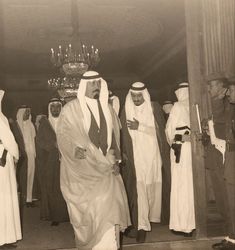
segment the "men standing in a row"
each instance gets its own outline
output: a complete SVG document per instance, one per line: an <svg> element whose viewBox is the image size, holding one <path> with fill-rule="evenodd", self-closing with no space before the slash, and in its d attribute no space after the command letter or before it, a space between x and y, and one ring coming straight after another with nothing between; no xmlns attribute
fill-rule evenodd
<svg viewBox="0 0 235 250"><path fill-rule="evenodd" d="M56 130L58 125L59 117L62 108L62 104L60 100L56 98L50 100L48 107L48 119L45 117L42 118L39 125L36 138L37 158L37 169L39 177L39 184L41 192L41 199L40 208L41 212L40 217L44 220L52 220L52 226L56 226L61 222L68 221L67 207L61 192L60 187L60 156L57 144L56 134Z"/></svg>
<svg viewBox="0 0 235 250"><path fill-rule="evenodd" d="M120 159L119 140L119 129L118 119L113 109L108 103L108 91L107 84L96 71L88 71L81 78L78 90L77 98L71 101L64 106L59 119L57 130L57 137L59 149L62 155L61 164L61 189L67 204L71 223L74 229L77 247L79 249L104 249L115 250L119 248L119 232L124 230L130 223L128 206L125 188L118 170L118 163Z"/></svg>
<svg viewBox="0 0 235 250"><path fill-rule="evenodd" d="M161 220L162 183L162 163L166 164L165 157L170 157L165 155L170 152L169 151L164 131L164 118L160 106L156 103L151 103L150 95L144 83L136 82L131 87L127 95L125 105L121 113L122 133L122 147L125 164L122 168L122 174L128 196L132 220L132 227L127 232L127 236L136 237L138 242L144 242L145 240L146 232L151 230L150 222L160 222ZM168 165L164 166L169 168L169 160Z"/></svg>
<svg viewBox="0 0 235 250"><path fill-rule="evenodd" d="M190 134L189 98L188 83L181 83L175 93L179 102L175 102L171 110L166 126L166 133L169 144L171 147L171 189L170 212L170 223L169 228L177 233L182 231L185 236L191 236L192 229L195 229L194 195L193 187L192 164Z"/></svg>
<svg viewBox="0 0 235 250"><path fill-rule="evenodd" d="M9 249L17 246L15 245L10 245L18 240L22 239L20 220L19 208L17 190L16 174L15 169L15 164L19 157L18 147L13 135L10 129L7 119L2 112L1 106L1 102L4 94L4 90L0 90L0 249Z"/></svg>
<svg viewBox="0 0 235 250"><path fill-rule="evenodd" d="M225 108L225 128L224 126L225 132L225 141L224 146L226 146L225 151L225 162L224 175L226 190L224 194L228 201L227 219L228 231L228 235L222 242L212 245L213 249L230 250L235 250L235 82L229 82L229 91L228 95L229 103Z"/></svg>
<svg viewBox="0 0 235 250"><path fill-rule="evenodd" d="M21 195L23 195L23 198L27 205L32 207L34 206L32 198L34 177L35 169L35 158L36 154L35 147L35 136L36 134L34 126L31 120L31 111L29 107L23 105L18 109L16 117L17 118L16 123L12 124L12 128L20 151L20 158L18 164L19 169L17 174Z"/></svg>

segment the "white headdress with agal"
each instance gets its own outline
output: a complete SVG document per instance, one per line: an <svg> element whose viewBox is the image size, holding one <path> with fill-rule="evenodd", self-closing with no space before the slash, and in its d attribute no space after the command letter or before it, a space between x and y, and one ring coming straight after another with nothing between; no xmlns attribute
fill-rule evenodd
<svg viewBox="0 0 235 250"><path fill-rule="evenodd" d="M165 113L168 114L169 114L173 106L173 105L172 101L164 101L162 108Z"/></svg>
<svg viewBox="0 0 235 250"><path fill-rule="evenodd" d="M58 123L59 117L60 116L56 117L53 117L53 114L52 116L50 108L52 104L57 104L61 105L62 108L62 104L61 101L57 98L53 98L49 101L48 108L48 119L51 125L54 130L55 131L56 131Z"/></svg>
<svg viewBox="0 0 235 250"><path fill-rule="evenodd" d="M108 101L109 95L109 93L106 81L100 76L98 72L92 71L86 71L88 72L84 73L80 81L78 90L77 95L77 97L81 106L84 121L84 126L88 134L91 123L91 116L90 111L87 105L87 101L85 96L87 84L88 81L96 80L100 80L101 82L101 87L100 92L99 99L104 116L106 121L107 127L107 133L108 131L107 138L108 149L110 148L112 139L112 118L110 112Z"/></svg>
<svg viewBox="0 0 235 250"><path fill-rule="evenodd" d="M178 100L181 101L188 100L189 98L189 84L187 82L183 82L181 83L180 83L176 91L175 92L176 95Z"/></svg>
<svg viewBox="0 0 235 250"><path fill-rule="evenodd" d="M144 119L147 119L143 122L147 123L152 126L154 125L154 120L152 108L151 104L151 100L150 95L144 83L140 82L136 82L132 84L130 89L127 95L125 105L126 115L128 120L133 120L133 117L136 117L136 111L142 109L144 110ZM135 105L132 99L131 92L136 93L142 93L144 99L144 103L142 105L138 106ZM139 119L143 119L143 116L139 118ZM130 134L131 133L134 132L129 130Z"/></svg>
<svg viewBox="0 0 235 250"><path fill-rule="evenodd" d="M28 120L24 121L23 118L25 112L28 107L23 106L18 109L16 117L17 117L17 122L21 130L23 137L25 145L26 151L31 153L35 156L36 156L35 143L34 139L36 135L35 128L31 120L31 113Z"/></svg>
<svg viewBox="0 0 235 250"><path fill-rule="evenodd" d="M13 134L10 129L8 121L4 114L2 112L1 103L5 92L2 90L0 90L0 132L0 139L5 149L13 156L17 159L19 159L19 155L18 146L13 135Z"/></svg>

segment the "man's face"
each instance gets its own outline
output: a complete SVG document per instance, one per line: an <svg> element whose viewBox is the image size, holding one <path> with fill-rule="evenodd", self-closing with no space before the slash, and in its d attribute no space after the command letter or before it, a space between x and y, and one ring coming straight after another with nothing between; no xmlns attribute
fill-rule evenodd
<svg viewBox="0 0 235 250"><path fill-rule="evenodd" d="M229 87L228 94L228 98L230 103L235 104L235 85L230 85Z"/></svg>
<svg viewBox="0 0 235 250"><path fill-rule="evenodd" d="M216 98L220 99L224 98L226 92L226 88L224 86L223 82L220 80L212 80L208 85L208 90L212 98Z"/></svg>
<svg viewBox="0 0 235 250"><path fill-rule="evenodd" d="M29 119L31 112L30 108L26 108L26 109L23 115L23 121L25 121Z"/></svg>
<svg viewBox="0 0 235 250"><path fill-rule="evenodd" d="M51 103L50 108L51 115L56 118L58 117L61 111L61 104L59 103Z"/></svg>
<svg viewBox="0 0 235 250"><path fill-rule="evenodd" d="M87 84L86 91L85 95L90 98L95 99L99 99L100 92L101 88L101 80L90 80L92 81L88 81Z"/></svg>
<svg viewBox="0 0 235 250"><path fill-rule="evenodd" d="M137 106L139 106L144 103L144 100L142 92L138 92L134 93L136 92L131 92L131 96L134 104Z"/></svg>

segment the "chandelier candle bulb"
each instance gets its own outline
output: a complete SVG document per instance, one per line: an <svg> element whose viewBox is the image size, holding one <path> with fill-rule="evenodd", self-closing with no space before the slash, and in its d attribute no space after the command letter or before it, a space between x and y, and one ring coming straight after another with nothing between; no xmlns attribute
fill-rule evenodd
<svg viewBox="0 0 235 250"><path fill-rule="evenodd" d="M95 52L94 46L92 44L91 49L93 55Z"/></svg>
<svg viewBox="0 0 235 250"><path fill-rule="evenodd" d="M98 49L93 45L87 47L85 44L81 44L80 49L75 50L74 46L72 50L72 44L69 44L63 48L60 44L57 52L52 47L50 51L51 55L51 62L54 67L57 68L58 74L57 78L52 78L48 80L48 87L56 89L61 97L69 96L73 95L76 96L77 90L82 73L83 74L88 70L93 70L98 63L100 62L100 58L98 54Z"/></svg>
<svg viewBox="0 0 235 250"><path fill-rule="evenodd" d="M82 48L82 53L86 54L85 53L85 45L83 43Z"/></svg>

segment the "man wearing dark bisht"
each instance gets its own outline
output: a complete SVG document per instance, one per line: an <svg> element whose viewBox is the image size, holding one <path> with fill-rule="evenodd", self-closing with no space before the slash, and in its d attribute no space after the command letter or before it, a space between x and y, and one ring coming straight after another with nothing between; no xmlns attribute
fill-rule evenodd
<svg viewBox="0 0 235 250"><path fill-rule="evenodd" d="M124 230L130 223L128 206L126 194L122 179L119 173L119 169L118 164L120 160L119 139L119 125L117 116L111 105L108 104L108 91L107 84L97 72L89 71L82 76L78 89L77 98L66 104L63 108L58 122L57 133L58 145L62 156L61 161L61 189L67 204L71 223L75 233L76 244L78 249L90 249L95 250L102 249L115 250L119 248L119 233Z"/></svg>
<svg viewBox="0 0 235 250"><path fill-rule="evenodd" d="M165 122L162 110L158 103L152 103L150 97L149 93L144 83L137 82L133 83L126 97L125 105L121 113L122 135L122 145L124 164L121 170L128 196L132 222L132 226L126 231L126 235L130 237L136 237L138 242L145 242L146 231L151 231L150 222L161 222L162 194L162 169L170 168L169 155L169 147L166 140L165 132ZM169 217L169 201L170 193L166 194L167 201L166 204L167 208L163 208L164 212L168 210L168 217Z"/></svg>
<svg viewBox="0 0 235 250"><path fill-rule="evenodd" d="M68 217L67 208L66 204L61 192L60 187L60 155L57 144L56 134L56 130L58 125L59 117L62 107L61 101L57 97L50 100L48 107L48 119L44 117L41 119L40 124L38 128L36 139L37 157L37 169L38 173L41 192L40 215L41 219L48 220L52 221L52 226L56 226L61 222L68 221Z"/></svg>

